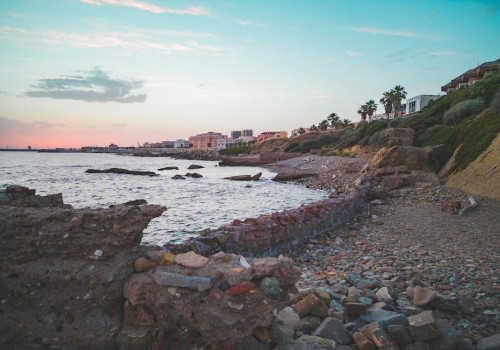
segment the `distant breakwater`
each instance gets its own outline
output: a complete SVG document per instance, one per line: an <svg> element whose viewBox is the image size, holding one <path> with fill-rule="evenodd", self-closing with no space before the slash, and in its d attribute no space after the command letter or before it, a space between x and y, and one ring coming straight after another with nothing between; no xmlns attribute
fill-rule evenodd
<svg viewBox="0 0 500 350"><path fill-rule="evenodd" d="M252 257L262 257L277 256L288 251L292 247L306 242L311 238L325 233L334 228L351 220L357 210L367 202L368 187L362 187L353 192L336 196L332 198L315 202L296 208L244 220L235 220L230 224L214 229L201 231L200 236L188 240L181 244L167 244L167 248L177 253L181 252L194 251L202 255L209 256L221 251Z"/></svg>

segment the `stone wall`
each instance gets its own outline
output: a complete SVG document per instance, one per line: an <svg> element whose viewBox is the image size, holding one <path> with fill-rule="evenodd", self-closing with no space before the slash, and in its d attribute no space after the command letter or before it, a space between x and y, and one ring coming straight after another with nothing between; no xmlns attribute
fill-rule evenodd
<svg viewBox="0 0 500 350"><path fill-rule="evenodd" d="M366 202L368 189L361 187L356 191L309 204L294 209L286 210L268 215L262 215L256 218L249 218L242 221L236 219L230 224L215 229L203 231L199 237L191 239L180 245L170 245L166 247L175 252L182 252L193 251L202 255L208 256L221 251L243 255L249 257L259 257L276 256L287 251L292 247L305 242L311 238L324 233L350 220L353 216L357 208Z"/></svg>

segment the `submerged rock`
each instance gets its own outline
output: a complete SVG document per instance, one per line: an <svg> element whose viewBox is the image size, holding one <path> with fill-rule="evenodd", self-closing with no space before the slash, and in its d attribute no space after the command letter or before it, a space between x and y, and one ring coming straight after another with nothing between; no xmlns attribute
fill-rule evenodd
<svg viewBox="0 0 500 350"><path fill-rule="evenodd" d="M88 169L87 168L86 173L93 173L91 174L98 173L106 173L121 174L132 175L153 176L160 176L154 172L148 171L144 171L130 170L119 168L111 168L109 169L102 170L94 169Z"/></svg>

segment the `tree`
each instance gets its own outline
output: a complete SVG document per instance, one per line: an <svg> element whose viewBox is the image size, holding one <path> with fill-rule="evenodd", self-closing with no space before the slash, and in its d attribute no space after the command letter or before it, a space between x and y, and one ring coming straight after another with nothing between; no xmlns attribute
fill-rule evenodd
<svg viewBox="0 0 500 350"><path fill-rule="evenodd" d="M348 127L354 124L348 119L343 119L342 122L342 126L343 128Z"/></svg>
<svg viewBox="0 0 500 350"><path fill-rule="evenodd" d="M366 112L367 114L370 118L371 120L371 117L373 114L377 109L377 105L374 100L370 100L365 104L366 108Z"/></svg>
<svg viewBox="0 0 500 350"><path fill-rule="evenodd" d="M318 125L319 129L322 131L326 131L328 127L328 120L324 119L326 120L321 121Z"/></svg>
<svg viewBox="0 0 500 350"><path fill-rule="evenodd" d="M366 105L361 105L357 112L357 113L361 115L361 119L364 120L366 120L367 112Z"/></svg>
<svg viewBox="0 0 500 350"><path fill-rule="evenodd" d="M307 132L306 131L305 129L301 127L300 129L299 127L298 133L301 135Z"/></svg>
<svg viewBox="0 0 500 350"><path fill-rule="evenodd" d="M311 131L319 131L319 129L314 123L310 128Z"/></svg>
<svg viewBox="0 0 500 350"><path fill-rule="evenodd" d="M394 96L392 90L391 90L383 93L383 97L379 100L384 106L386 117L387 118L389 117L389 113L391 113L392 112Z"/></svg>
<svg viewBox="0 0 500 350"><path fill-rule="evenodd" d="M330 121L331 125L335 130L336 128L336 127L340 125L340 117L335 113L331 113L327 118L328 121Z"/></svg>
<svg viewBox="0 0 500 350"><path fill-rule="evenodd" d="M406 98L407 94L407 93L404 88L400 85L396 85L391 91L393 97L392 102L395 111L399 111L401 107L401 101Z"/></svg>

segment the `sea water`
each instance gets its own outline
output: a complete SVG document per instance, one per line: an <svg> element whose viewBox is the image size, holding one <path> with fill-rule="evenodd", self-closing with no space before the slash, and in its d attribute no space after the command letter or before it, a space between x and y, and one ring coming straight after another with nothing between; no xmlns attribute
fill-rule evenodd
<svg viewBox="0 0 500 350"><path fill-rule="evenodd" d="M44 195L58 193L63 193L64 202L78 208L88 207L93 208L105 207L137 199L144 199L150 204L164 205L168 208L160 217L152 220L145 231L142 243L163 245L168 242L180 242L189 237L196 236L205 228L215 228L229 223L235 219L243 219L293 208L326 198L328 194L322 191L313 190L291 183L278 183L270 180L276 174L262 168L252 167L219 167L218 162L206 161L178 160L164 157L137 157L108 154L73 153L0 152L0 188L15 184L37 189L37 194ZM95 169L122 168L132 170L153 171L161 175L156 177L145 176L110 174L89 174L84 172L91 168ZM243 182L227 180L223 178L238 175L253 175L262 171L262 178L258 181ZM183 180L172 180L173 175L183 175L188 172L202 174L203 178L187 178ZM180 170L159 171L157 169L174 165ZM202 165L203 169L187 170L190 164Z"/></svg>

